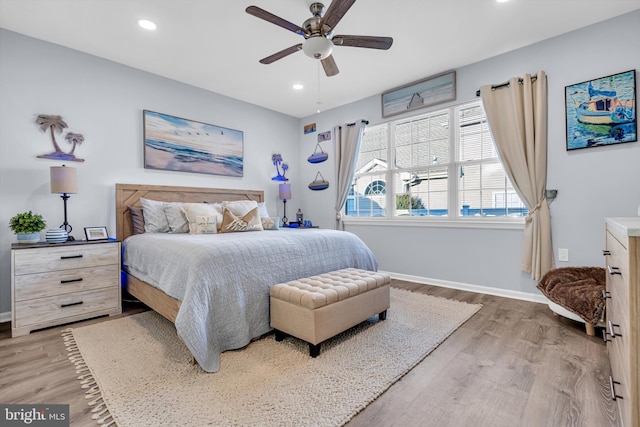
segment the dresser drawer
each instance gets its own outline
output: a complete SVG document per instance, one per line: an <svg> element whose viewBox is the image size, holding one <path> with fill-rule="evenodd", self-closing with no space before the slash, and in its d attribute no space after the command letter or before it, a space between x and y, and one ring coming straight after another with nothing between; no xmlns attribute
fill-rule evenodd
<svg viewBox="0 0 640 427"><path fill-rule="evenodd" d="M101 265L93 267L81 268L23 275L15 277L15 286L14 297L15 301L21 301L95 289L118 286L119 269L119 265Z"/></svg>
<svg viewBox="0 0 640 427"><path fill-rule="evenodd" d="M14 275L18 276L21 275L79 268L90 267L100 265L119 264L119 243L110 243L90 245L78 245L54 247L47 247L32 249L16 250L14 256Z"/></svg>
<svg viewBox="0 0 640 427"><path fill-rule="evenodd" d="M625 427L634 425L631 422L632 411L631 407L632 403L631 399L632 395L630 391L629 377L625 377L623 372L622 365L624 362L620 359L619 355L612 355L610 352L610 359L612 374L610 384L614 389L610 391L612 400L615 392L615 401L618 407L620 413L620 417L623 421L622 425Z"/></svg>
<svg viewBox="0 0 640 427"><path fill-rule="evenodd" d="M103 289L93 290L73 293L17 302L15 304L15 327L20 328L61 319L88 314L94 312L107 310L119 307L119 287L112 287Z"/></svg>

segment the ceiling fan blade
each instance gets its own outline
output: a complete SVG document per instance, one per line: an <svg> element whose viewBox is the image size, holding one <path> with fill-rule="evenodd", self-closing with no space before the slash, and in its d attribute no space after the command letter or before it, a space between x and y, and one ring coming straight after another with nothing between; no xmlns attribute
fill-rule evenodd
<svg viewBox="0 0 640 427"><path fill-rule="evenodd" d="M303 35L307 34L307 31L297 25L275 15L256 6L250 6L246 8L246 12L249 14L281 27L298 34Z"/></svg>
<svg viewBox="0 0 640 427"><path fill-rule="evenodd" d="M322 18L321 24L321 28L327 26L331 29L335 28L338 23L355 2L357 0L332 0L332 1L327 10Z"/></svg>
<svg viewBox="0 0 640 427"><path fill-rule="evenodd" d="M270 64L289 55L298 51L302 49L302 44L297 44L262 59L259 62L263 64Z"/></svg>
<svg viewBox="0 0 640 427"><path fill-rule="evenodd" d="M339 70L335 61L332 55L329 55L329 56L321 60L322 65L327 76L328 77L334 76L338 74Z"/></svg>
<svg viewBox="0 0 640 427"><path fill-rule="evenodd" d="M364 36L350 35L337 35L332 38L332 42L337 46L347 46L365 48L379 49L386 50L390 48L393 43L393 39L390 37Z"/></svg>

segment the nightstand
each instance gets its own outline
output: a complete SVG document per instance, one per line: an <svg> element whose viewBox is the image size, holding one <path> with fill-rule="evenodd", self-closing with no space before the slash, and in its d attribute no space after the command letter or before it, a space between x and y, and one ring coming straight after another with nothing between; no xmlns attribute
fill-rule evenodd
<svg viewBox="0 0 640 427"><path fill-rule="evenodd" d="M120 279L120 241L111 239L100 241L75 241L53 244L42 242L34 244L12 244L11 250L12 326L12 337L26 335L34 330L104 315L113 315L122 313Z"/></svg>

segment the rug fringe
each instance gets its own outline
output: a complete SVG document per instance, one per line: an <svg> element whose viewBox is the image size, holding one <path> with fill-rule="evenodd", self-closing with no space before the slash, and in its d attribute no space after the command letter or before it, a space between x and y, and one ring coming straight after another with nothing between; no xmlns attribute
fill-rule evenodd
<svg viewBox="0 0 640 427"><path fill-rule="evenodd" d="M117 426L117 424L104 400L99 386L92 373L86 363L78 347L73 334L73 329L69 328L62 331L62 337L68 353L68 358L76 369L77 379L79 380L81 388L85 390L85 399L92 399L87 403L93 413L92 418L99 425L104 427Z"/></svg>

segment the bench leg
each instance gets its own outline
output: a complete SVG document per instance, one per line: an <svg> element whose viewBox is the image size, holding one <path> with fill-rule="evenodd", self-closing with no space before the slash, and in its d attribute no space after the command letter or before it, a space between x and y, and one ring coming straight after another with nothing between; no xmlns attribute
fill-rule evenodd
<svg viewBox="0 0 640 427"><path fill-rule="evenodd" d="M379 313L379 320L386 320L387 314L387 310L382 311L384 312Z"/></svg>
<svg viewBox="0 0 640 427"><path fill-rule="evenodd" d="M309 343L309 351L310 357L315 358L319 355L320 351L320 345L322 344L313 344Z"/></svg>
<svg viewBox="0 0 640 427"><path fill-rule="evenodd" d="M275 332L275 340L279 342L283 340L285 337L285 333L282 333L284 332L278 330L274 330Z"/></svg>

